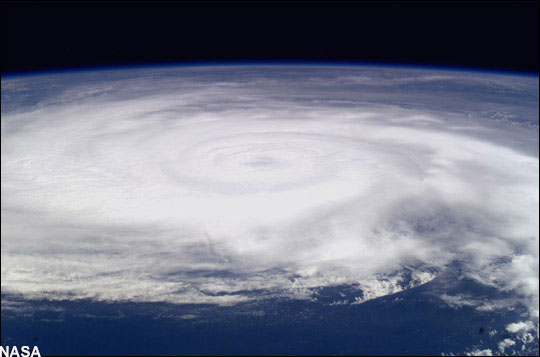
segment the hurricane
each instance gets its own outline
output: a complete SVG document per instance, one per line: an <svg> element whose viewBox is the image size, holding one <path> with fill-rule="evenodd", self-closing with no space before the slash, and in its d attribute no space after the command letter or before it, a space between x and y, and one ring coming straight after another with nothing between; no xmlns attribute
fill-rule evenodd
<svg viewBox="0 0 540 357"><path fill-rule="evenodd" d="M78 72L2 79L1 179L2 245L2 292L33 298L216 304L225 306L271 297L310 300L319 288L352 286L358 294L348 304L357 304L420 286L459 268L459 279L470 279L502 293L493 298L480 298L443 289L436 294L451 306L471 306L483 311L525 306L522 333L538 327L539 219L538 84L537 77L461 71L351 66L195 66Z"/></svg>

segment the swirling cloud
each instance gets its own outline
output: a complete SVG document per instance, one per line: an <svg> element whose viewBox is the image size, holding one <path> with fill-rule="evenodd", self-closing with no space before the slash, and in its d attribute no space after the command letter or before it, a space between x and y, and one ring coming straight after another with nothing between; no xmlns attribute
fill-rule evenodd
<svg viewBox="0 0 540 357"><path fill-rule="evenodd" d="M313 288L351 283L360 289L356 303L428 282L454 262L460 262L464 276L513 294L538 317L538 78L474 73L352 67L205 67L89 72L2 79L2 291L55 298L89 298L115 300L230 303L274 294L308 298ZM466 304L464 298L441 295L444 300Z"/></svg>

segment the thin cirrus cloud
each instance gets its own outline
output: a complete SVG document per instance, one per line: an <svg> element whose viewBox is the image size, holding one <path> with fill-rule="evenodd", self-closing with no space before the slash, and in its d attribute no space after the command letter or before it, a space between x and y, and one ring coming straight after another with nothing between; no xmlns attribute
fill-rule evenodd
<svg viewBox="0 0 540 357"><path fill-rule="evenodd" d="M150 69L73 73L2 79L2 293L21 293L28 297L232 304L266 294L308 298L314 288L352 283L360 289L356 303L426 283L455 261L462 263L464 276L515 295L511 302L528 305L532 318L538 318L538 78L478 73L354 67L208 67ZM488 306L462 296L440 295L448 304ZM506 306L504 302L492 301L490 306ZM403 269L412 272L406 280Z"/></svg>

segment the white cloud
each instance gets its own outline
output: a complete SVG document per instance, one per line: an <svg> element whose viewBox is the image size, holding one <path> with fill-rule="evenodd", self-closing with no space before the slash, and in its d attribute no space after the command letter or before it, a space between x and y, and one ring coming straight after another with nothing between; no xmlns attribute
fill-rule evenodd
<svg viewBox="0 0 540 357"><path fill-rule="evenodd" d="M535 335L538 342L539 333L539 329L537 317L532 317L536 319L536 323L532 321L522 321L514 323L508 324L505 329L510 333L514 335L513 337L518 339L523 345L522 347L535 341Z"/></svg>
<svg viewBox="0 0 540 357"><path fill-rule="evenodd" d="M515 341L512 340L507 338L502 341L498 343L498 348L501 353L504 353L506 349L515 345L516 344Z"/></svg>
<svg viewBox="0 0 540 357"><path fill-rule="evenodd" d="M471 352L466 353L467 356L492 356L492 350L490 349L486 349L482 350L478 349Z"/></svg>
<svg viewBox="0 0 540 357"><path fill-rule="evenodd" d="M452 261L463 261L465 275L504 291L512 291L538 316L538 130L488 120L478 113L491 109L508 114L517 108L513 104L495 103L484 96L469 98L472 94L452 94L455 111L441 106L444 101L415 89L409 93L395 89L393 80L377 78L379 89L344 83L331 72L291 73L287 75L217 72L215 79L204 70L157 70L151 73L123 72L105 82L69 82L69 77L54 77L56 92L36 103L12 104L14 83L21 80L24 88L41 83L39 79L2 80L2 95L8 98L2 117L2 291L22 293L32 297L71 298L86 297L109 300L163 301L229 304L257 297L260 291L309 299L312 288L352 283L363 290L356 303L429 282ZM533 81L494 76L495 81L476 79L485 88L516 86L513 90L531 94L516 117L537 115L538 86ZM422 83L447 80L438 76L425 78Z"/></svg>
<svg viewBox="0 0 540 357"><path fill-rule="evenodd" d="M528 321L522 321L518 322L509 324L506 326L506 330L511 333L518 334L516 333L527 332L534 327L533 326L532 322Z"/></svg>

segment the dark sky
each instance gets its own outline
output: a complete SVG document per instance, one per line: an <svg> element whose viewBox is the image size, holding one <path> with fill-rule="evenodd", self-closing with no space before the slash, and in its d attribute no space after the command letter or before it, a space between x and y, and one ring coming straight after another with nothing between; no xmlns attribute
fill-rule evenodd
<svg viewBox="0 0 540 357"><path fill-rule="evenodd" d="M153 2L17 2L2 1L2 73L22 71L136 63L202 61L292 60L381 62L462 66L538 72L539 54L539 1L529 2L392 2L331 3L321 2L197 2L193 3Z"/></svg>

